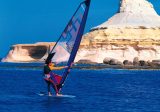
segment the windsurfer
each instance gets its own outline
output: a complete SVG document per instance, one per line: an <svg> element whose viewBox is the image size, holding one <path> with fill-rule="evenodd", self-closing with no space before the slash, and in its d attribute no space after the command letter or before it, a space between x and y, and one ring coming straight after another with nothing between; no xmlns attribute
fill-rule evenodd
<svg viewBox="0 0 160 112"><path fill-rule="evenodd" d="M50 62L46 62L48 63L45 63L44 68L44 80L46 81L48 88L48 95L51 96L52 96L50 88L51 86L55 89L57 97L58 96L62 95L60 94L58 89L59 89L61 85L59 84L62 77L58 75L53 73L53 72L50 71L55 70L60 70L68 67L69 66L57 67L53 64L55 63Z"/></svg>
<svg viewBox="0 0 160 112"><path fill-rule="evenodd" d="M48 94L51 95L50 89L50 85L52 85L57 95L60 95L59 92L61 89L69 73L75 58L80 45L80 44L84 30L87 18L91 0L86 0L82 2L81 2L73 16L71 18L64 30L60 37L59 37L57 41L50 52L46 60L46 64L44 67L45 80L48 84ZM58 52L58 55L54 58L56 59L60 58L59 63L64 62L67 64L68 68L64 67L58 68L59 69L67 68L63 71L61 71L60 75L53 73L51 71L56 69L57 68L53 67L52 63L48 63L47 65L47 62L51 62L51 60L55 60L53 58L56 52ZM67 52L67 56L66 54Z"/></svg>

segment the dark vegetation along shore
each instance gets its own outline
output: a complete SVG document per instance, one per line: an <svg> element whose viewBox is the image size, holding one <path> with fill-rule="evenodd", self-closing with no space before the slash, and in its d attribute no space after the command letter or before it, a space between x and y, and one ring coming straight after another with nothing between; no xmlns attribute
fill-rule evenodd
<svg viewBox="0 0 160 112"><path fill-rule="evenodd" d="M117 64L116 61L117 60L110 60L109 62L99 63L95 63L88 60L80 60L79 62L75 63L74 64L72 67L74 69L104 69L108 68L115 69L123 69L140 70L144 70L142 69L147 70L145 69L152 70L160 70L160 60L155 60L151 62L146 62L141 60L137 62L130 62L126 60L122 63L118 62ZM44 63L0 63L0 68L3 69L14 69L12 68L19 69L34 69L43 70L43 67ZM60 66L62 65L57 65Z"/></svg>
<svg viewBox="0 0 160 112"><path fill-rule="evenodd" d="M76 63L78 66L76 67L78 67L81 66L81 67L79 68L83 68L86 69L84 68L88 69L86 68L91 69L97 69L108 68L123 69L159 69L160 71L160 60L155 60L149 61L139 60L138 57L135 57L133 61L125 60L124 59L123 63L115 59L109 58L104 59L103 63L101 64L96 63L89 60L81 60ZM82 66L81 65L82 65L84 66ZM86 66L87 65L89 66Z"/></svg>

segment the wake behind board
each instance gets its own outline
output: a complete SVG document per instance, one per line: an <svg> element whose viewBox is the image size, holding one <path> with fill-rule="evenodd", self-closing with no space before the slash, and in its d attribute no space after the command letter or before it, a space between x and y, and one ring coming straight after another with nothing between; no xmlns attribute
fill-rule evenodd
<svg viewBox="0 0 160 112"><path fill-rule="evenodd" d="M58 96L54 95L50 96L46 93L37 93L37 95L42 96L52 97L61 98L75 98L77 96L71 95L62 95Z"/></svg>

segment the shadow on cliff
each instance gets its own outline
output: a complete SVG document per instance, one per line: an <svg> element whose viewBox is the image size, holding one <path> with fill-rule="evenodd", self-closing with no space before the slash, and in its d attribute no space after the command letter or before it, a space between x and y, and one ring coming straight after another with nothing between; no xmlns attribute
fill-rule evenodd
<svg viewBox="0 0 160 112"><path fill-rule="evenodd" d="M27 49L30 57L36 60L42 59L48 52L48 47L46 46L33 46L35 47L31 46L24 46L21 48L26 49Z"/></svg>

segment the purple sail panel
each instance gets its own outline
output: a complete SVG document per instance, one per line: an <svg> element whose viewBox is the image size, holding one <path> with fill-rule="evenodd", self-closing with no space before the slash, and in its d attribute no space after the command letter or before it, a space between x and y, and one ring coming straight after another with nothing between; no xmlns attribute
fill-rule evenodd
<svg viewBox="0 0 160 112"><path fill-rule="evenodd" d="M83 4L80 5L79 8L71 19L67 26L66 27L59 40L54 48L55 49L51 51L54 52L56 52L52 60L52 62L60 63L65 62L67 63L68 61L74 46L76 38L77 38L78 32L79 32L83 17L85 10L83 9L87 7Z"/></svg>
<svg viewBox="0 0 160 112"><path fill-rule="evenodd" d="M87 1L81 2L76 11L70 20L62 33L60 37L53 48L52 49L50 53L51 54L55 53L51 60L53 62L59 63L63 63L64 65L69 67L60 71L62 72L58 74L58 76L60 80L57 81L60 86L58 86L58 92L61 89L64 82L67 77L70 70L71 65L74 61L75 57L79 47L84 30L88 14L90 4L90 0L85 0Z"/></svg>

